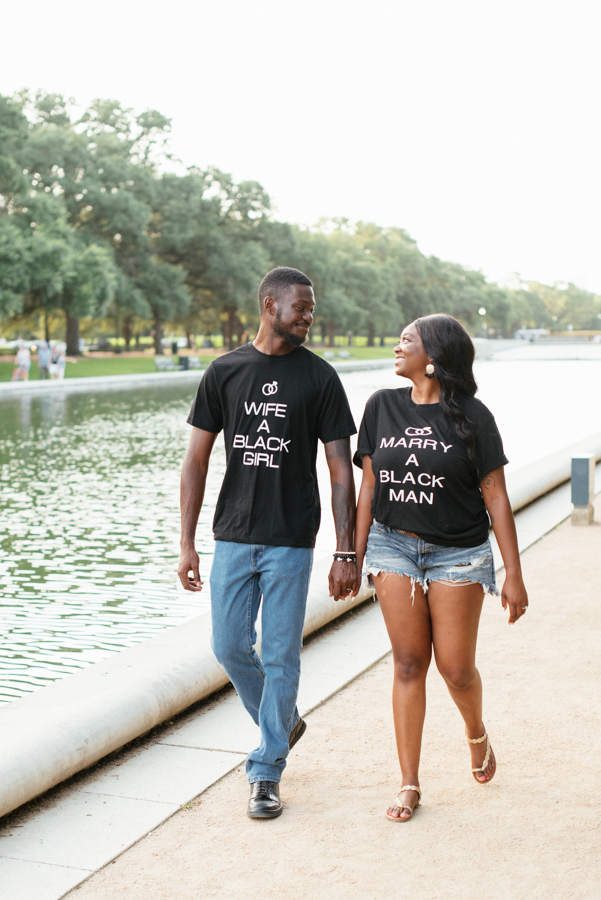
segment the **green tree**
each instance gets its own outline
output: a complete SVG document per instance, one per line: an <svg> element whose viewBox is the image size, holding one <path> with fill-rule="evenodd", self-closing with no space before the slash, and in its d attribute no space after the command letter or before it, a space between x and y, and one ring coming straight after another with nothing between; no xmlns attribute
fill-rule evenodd
<svg viewBox="0 0 601 900"><path fill-rule="evenodd" d="M66 332L67 354L72 355L79 355L79 320L83 317L104 315L115 295L115 290L118 280L118 273L109 247L94 244L86 245L78 242L72 244L68 252L68 270L57 302L66 314Z"/></svg>
<svg viewBox="0 0 601 900"><path fill-rule="evenodd" d="M29 134L29 123L23 111L24 104L21 98L11 98L0 94L0 214L5 215L10 214L14 196L23 194L27 189L27 180L23 171L24 163L24 152Z"/></svg>
<svg viewBox="0 0 601 900"><path fill-rule="evenodd" d="M600 328L601 302L601 297L581 289L572 283L549 286L534 282L528 282L529 292L539 297L542 301L553 329L559 331L567 331L570 324L575 330L596 330Z"/></svg>
<svg viewBox="0 0 601 900"><path fill-rule="evenodd" d="M203 172L192 168L185 176L165 175L158 184L152 225L154 250L164 260L183 268L186 273L186 282L192 298L187 327L194 321L220 322L227 347L233 348L246 329L257 323L256 291L261 278L270 267L270 256L263 242L265 225L269 217L269 198L256 182L234 183L230 176L214 168Z"/></svg>
<svg viewBox="0 0 601 900"><path fill-rule="evenodd" d="M364 326L368 337L368 345L372 346L376 335L382 337L392 334L399 334L405 324L415 318L417 309L429 311L425 306L427 298L425 287L425 261L416 244L402 228L382 228L372 223L360 223L356 225L355 239L372 260L377 262L377 271L381 285L378 291L376 282L373 289L366 293L365 305L366 319Z"/></svg>
<svg viewBox="0 0 601 900"><path fill-rule="evenodd" d="M163 325L165 321L173 318L188 306L190 299L189 291L185 283L185 271L179 267L171 265L155 258L150 258L147 269L137 280L141 292L152 314L154 329L154 346L156 354L162 354L163 350L161 342L163 333Z"/></svg>
<svg viewBox="0 0 601 900"><path fill-rule="evenodd" d="M160 113L150 110L136 116L117 102L109 100L96 100L79 120L73 120L69 102L62 95L38 93L34 99L25 97L33 123L25 155L28 173L34 192L60 198L65 207L67 224L77 232L81 244L104 249L90 251L89 259L94 259L89 281L81 280L81 268L75 262L72 269L79 274L70 280L68 338L71 352L77 347L78 317L93 313L90 298L95 297L96 308L106 308L112 299L122 310L125 329L130 326L132 316L147 310L141 291L141 279L147 290L152 251L150 230L157 179L157 162L165 157L165 143L170 124ZM81 291L81 301L77 303L74 292ZM114 273L115 266L119 266L120 274ZM182 297L177 290L174 297Z"/></svg>
<svg viewBox="0 0 601 900"><path fill-rule="evenodd" d="M25 235L22 229L7 216L0 216L0 317L9 317L21 313L23 309L23 297L28 288L31 245L30 235Z"/></svg>

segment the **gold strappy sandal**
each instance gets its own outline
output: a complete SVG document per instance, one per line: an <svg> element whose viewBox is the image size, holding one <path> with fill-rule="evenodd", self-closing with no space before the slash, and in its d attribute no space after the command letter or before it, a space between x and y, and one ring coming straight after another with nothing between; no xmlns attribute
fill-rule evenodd
<svg viewBox="0 0 601 900"><path fill-rule="evenodd" d="M396 816L392 816L386 813L386 818L391 821L396 822L408 822L412 817L415 809L420 805L422 793L418 787L414 785L406 785L401 788L396 800L396 807L400 809L401 813L405 809L409 811L409 815L406 817ZM400 804L400 800L401 794L407 790L412 790L418 792L418 801L413 808L409 806Z"/></svg>
<svg viewBox="0 0 601 900"><path fill-rule="evenodd" d="M490 782L494 776L496 769L495 769L490 777L484 781L480 781L477 776L476 773L485 771L488 766L492 749L488 735L485 729L483 736L477 739L471 739L466 735L469 744L478 744L486 740L486 752L482 767L472 768L472 773L474 774L474 778L478 784L486 784Z"/></svg>

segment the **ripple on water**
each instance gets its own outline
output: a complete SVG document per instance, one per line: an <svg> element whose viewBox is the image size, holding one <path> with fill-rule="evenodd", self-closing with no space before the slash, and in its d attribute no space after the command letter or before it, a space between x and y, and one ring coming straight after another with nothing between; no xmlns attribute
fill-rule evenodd
<svg viewBox="0 0 601 900"><path fill-rule="evenodd" d="M194 390L167 385L117 393L51 395L4 400L0 405L0 701L6 703L209 609L208 579L201 595L184 591L176 580L179 531L178 493L179 471L190 431L185 421ZM599 362L500 362L488 361L475 366L483 400L495 412L512 466L521 466L601 429L601 366ZM212 457L205 500L196 537L203 575L207 580L213 549L211 522L225 463L223 444L218 442ZM354 372L343 377L357 423L373 390L401 385L391 370ZM322 553L330 553L333 534L324 529ZM321 474L327 484L327 471L321 454ZM326 512L328 487L321 498Z"/></svg>
<svg viewBox="0 0 601 900"><path fill-rule="evenodd" d="M191 398L189 388L168 387L116 394L21 398L1 404L0 443L0 703L6 703L111 654L135 644L208 609L208 581L202 595L184 592L176 578L179 535L178 482L190 430L185 421ZM212 473L199 526L197 542L203 576L208 576L213 547L211 524L216 496L224 465L223 447L219 443L212 460Z"/></svg>

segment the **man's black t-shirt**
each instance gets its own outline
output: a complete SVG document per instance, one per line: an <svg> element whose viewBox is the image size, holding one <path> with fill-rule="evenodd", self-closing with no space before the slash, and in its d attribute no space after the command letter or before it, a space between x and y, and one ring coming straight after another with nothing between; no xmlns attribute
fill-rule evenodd
<svg viewBox="0 0 601 900"><path fill-rule="evenodd" d="M313 548L320 521L320 505L316 469L317 439L325 443L354 435L356 430L344 389L336 372L327 362L304 347L299 347L284 356L264 355L249 343L213 361L202 379L187 422L212 434L224 430L227 466L214 517L213 527L215 540L281 546Z"/></svg>
<svg viewBox="0 0 601 900"><path fill-rule="evenodd" d="M370 455L375 479L372 513L376 521L394 528L414 533L427 542L444 546L473 547L483 543L488 537L489 520L478 482L492 470L508 463L493 415L479 400L465 396L459 402L475 430L478 472L470 461L465 444L457 435L453 422L444 415L439 404L417 405L411 400L411 388L381 390L369 398L360 428L355 464L362 467L362 455Z"/></svg>

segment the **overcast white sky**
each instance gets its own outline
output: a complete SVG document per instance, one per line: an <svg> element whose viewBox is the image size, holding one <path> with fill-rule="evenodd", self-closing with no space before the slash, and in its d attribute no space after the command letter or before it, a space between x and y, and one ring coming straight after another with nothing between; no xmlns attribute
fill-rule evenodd
<svg viewBox="0 0 601 900"><path fill-rule="evenodd" d="M0 92L9 93L25 87L65 93L84 104L96 97L114 97L138 111L154 107L173 119L173 149L186 165L215 165L241 179L258 179L271 195L279 218L312 225L320 216L342 216L406 228L424 252L481 269L495 279L517 270L525 279L571 281L601 294L601 77L601 5L598 0L386 0L304 0L293 4L282 0L169 0L106 0L100 3L30 0L3 4Z"/></svg>

